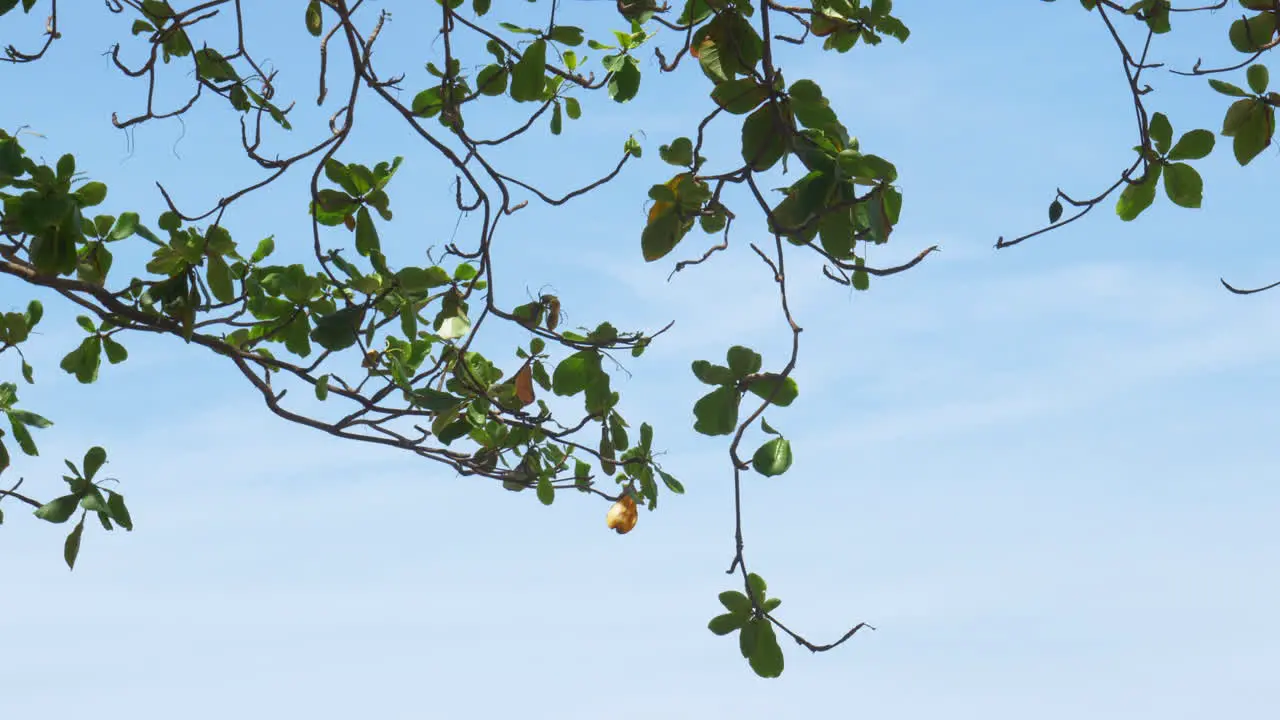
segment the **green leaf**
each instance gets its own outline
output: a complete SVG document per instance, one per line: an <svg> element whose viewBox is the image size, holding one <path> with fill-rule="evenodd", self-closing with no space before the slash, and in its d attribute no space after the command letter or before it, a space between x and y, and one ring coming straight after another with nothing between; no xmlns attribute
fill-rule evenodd
<svg viewBox="0 0 1280 720"><path fill-rule="evenodd" d="M39 272L51 274L69 274L75 270L77 260L76 245L82 238L79 211L73 207L63 213L57 225L35 236L31 246L30 253L33 263ZM33 203L29 202L24 204L29 212Z"/></svg>
<svg viewBox="0 0 1280 720"><path fill-rule="evenodd" d="M167 19L174 15L173 11L166 0L143 0L141 7L143 13L153 20L159 21Z"/></svg>
<svg viewBox="0 0 1280 720"><path fill-rule="evenodd" d="M733 346L727 352L727 363L735 379L741 379L760 370L762 363L762 357L752 349L740 346Z"/></svg>
<svg viewBox="0 0 1280 720"><path fill-rule="evenodd" d="M791 98L791 107L797 120L805 127L829 132L835 136L847 135L847 131L839 122L827 99L823 95L820 86L812 80L802 79L792 84L788 92Z"/></svg>
<svg viewBox="0 0 1280 720"><path fill-rule="evenodd" d="M1229 39L1232 45L1238 52L1250 54L1263 50L1271 40L1276 28L1275 17L1270 13L1263 12L1248 18L1243 18L1233 22L1229 30Z"/></svg>
<svg viewBox="0 0 1280 720"><path fill-rule="evenodd" d="M659 470L659 474L665 486L672 492L676 494L684 494L685 490L682 484L673 476L665 471Z"/></svg>
<svg viewBox="0 0 1280 720"><path fill-rule="evenodd" d="M612 408L617 399L617 394L613 393L610 386L610 376L601 369L598 356L588 368L589 374L585 391L585 407L588 413L595 415L599 415Z"/></svg>
<svg viewBox="0 0 1280 720"><path fill-rule="evenodd" d="M100 214L93 218L93 234L99 237L104 237L109 233L112 226L115 221L115 217L107 214ZM85 234L90 234L87 229Z"/></svg>
<svg viewBox="0 0 1280 720"><path fill-rule="evenodd" d="M356 215L355 243L357 252L363 256L369 256L371 252L380 252L380 241L367 206L361 206Z"/></svg>
<svg viewBox="0 0 1280 720"><path fill-rule="evenodd" d="M740 395L733 386L722 386L702 397L696 402L693 410L695 417L694 429L699 433L712 436L731 434L737 426Z"/></svg>
<svg viewBox="0 0 1280 720"><path fill-rule="evenodd" d="M740 651L743 657L749 659L755 651L757 646L757 642L760 632L760 626L761 620L757 618L751 618L744 625L741 630L739 636L739 643ZM766 625L769 621L764 621Z"/></svg>
<svg viewBox="0 0 1280 720"><path fill-rule="evenodd" d="M538 478L536 489L536 495L538 500L545 506L550 506L554 501L555 491L549 476L543 475Z"/></svg>
<svg viewBox="0 0 1280 720"><path fill-rule="evenodd" d="M85 479L91 480L106 461L106 452L101 446L94 446L87 451L83 459L83 471Z"/></svg>
<svg viewBox="0 0 1280 720"><path fill-rule="evenodd" d="M1201 207L1203 185L1201 177L1197 171L1189 165L1184 163L1174 163L1167 166L1164 173L1164 186L1169 199L1179 206L1189 208L1197 208Z"/></svg>
<svg viewBox="0 0 1280 720"><path fill-rule="evenodd" d="M137 230L139 223L139 215L135 212L123 212L117 219L107 235L108 241L117 241L125 239L133 235Z"/></svg>
<svg viewBox="0 0 1280 720"><path fill-rule="evenodd" d="M703 231L709 234L714 234L719 232L725 228L727 223L727 216L720 212L709 215L704 215L699 217L699 224Z"/></svg>
<svg viewBox="0 0 1280 720"><path fill-rule="evenodd" d="M0 341L12 345L17 345L25 341L29 337L30 331L22 314L14 312L0 314Z"/></svg>
<svg viewBox="0 0 1280 720"><path fill-rule="evenodd" d="M1144 18L1147 27L1154 33L1159 34L1168 33L1171 29L1168 0L1141 0L1140 5L1145 9Z"/></svg>
<svg viewBox="0 0 1280 720"><path fill-rule="evenodd" d="M125 504L123 496L107 489L107 513L115 522L128 531L133 531L133 525L130 514Z"/></svg>
<svg viewBox="0 0 1280 720"><path fill-rule="evenodd" d="M526 473L521 472L511 479L504 480L501 485L506 490L514 492L521 492L531 486Z"/></svg>
<svg viewBox="0 0 1280 720"><path fill-rule="evenodd" d="M1225 136L1234 137L1247 119L1253 112L1257 105L1257 100L1249 98L1235 101L1228 109L1225 115L1221 132Z"/></svg>
<svg viewBox="0 0 1280 720"><path fill-rule="evenodd" d="M555 368L552 379L552 387L554 394L562 396L571 396L586 389L590 371L599 366L599 359L595 352L584 350L575 353L562 360Z"/></svg>
<svg viewBox="0 0 1280 720"><path fill-rule="evenodd" d="M733 385L735 378L734 374L727 367L716 365L704 360L697 360L692 363L692 372L698 380L709 385Z"/></svg>
<svg viewBox="0 0 1280 720"><path fill-rule="evenodd" d="M363 315L360 307L353 306L341 309L315 320L315 326L309 337L318 344L328 350L335 351L342 350L355 344Z"/></svg>
<svg viewBox="0 0 1280 720"><path fill-rule="evenodd" d="M648 422L642 422L640 429L640 442L638 446L641 449L647 454L651 448L653 439L653 428Z"/></svg>
<svg viewBox="0 0 1280 720"><path fill-rule="evenodd" d="M787 132L776 125L781 109L770 103L759 108L750 114L744 122L742 132L742 158L753 171L761 172L770 169L781 159L786 149Z"/></svg>
<svg viewBox="0 0 1280 720"><path fill-rule="evenodd" d="M562 131L563 120L561 103L554 103L549 129L553 135L560 135Z"/></svg>
<svg viewBox="0 0 1280 720"><path fill-rule="evenodd" d="M781 437L777 437L767 441L759 447L752 457L752 464L755 470L765 476L770 477L779 475L787 471L793 463L793 456L789 441Z"/></svg>
<svg viewBox="0 0 1280 720"><path fill-rule="evenodd" d="M582 44L583 40L583 30L579 27L564 25L558 25L553 27L549 35L551 40L563 44L571 46L577 46Z"/></svg>
<svg viewBox="0 0 1280 720"><path fill-rule="evenodd" d="M512 309L512 314L520 324L529 329L534 329L538 327L542 321L545 309L541 303L536 301L532 301L516 307Z"/></svg>
<svg viewBox="0 0 1280 720"><path fill-rule="evenodd" d="M207 80L214 82L226 82L239 79L237 73L217 50L210 48L203 48L195 53L195 61L200 75Z"/></svg>
<svg viewBox="0 0 1280 720"><path fill-rule="evenodd" d="M104 351L109 362L114 365L123 362L127 359L128 355L126 348L109 336L103 336L102 341Z"/></svg>
<svg viewBox="0 0 1280 720"><path fill-rule="evenodd" d="M1168 152L1172 138L1172 127L1167 117L1162 113L1156 111L1149 121L1148 132L1151 139L1155 144L1156 149L1159 153L1164 154Z"/></svg>
<svg viewBox="0 0 1280 720"><path fill-rule="evenodd" d="M1266 92L1269 82L1269 74L1268 69L1264 64L1252 64L1247 70L1247 80L1250 87L1254 92L1261 95Z"/></svg>
<svg viewBox="0 0 1280 720"><path fill-rule="evenodd" d="M758 676L766 678L775 678L780 676L784 669L784 658L771 623L763 618L752 622L759 625L759 629L756 635L754 647L749 657L749 663L752 669Z"/></svg>
<svg viewBox="0 0 1280 720"><path fill-rule="evenodd" d="M478 271L475 266L468 263L461 263L454 268L453 277L454 281L464 282L476 278Z"/></svg>
<svg viewBox="0 0 1280 720"><path fill-rule="evenodd" d="M133 531L133 525L131 517L124 500L123 496L107 489L107 506L109 515L115 522L128 531Z"/></svg>
<svg viewBox="0 0 1280 720"><path fill-rule="evenodd" d="M659 203L673 203L677 202L677 196L672 188L666 184L656 184L651 186L648 194L649 198Z"/></svg>
<svg viewBox="0 0 1280 720"><path fill-rule="evenodd" d="M1233 139L1233 150L1238 163L1244 167L1270 145L1274 127L1274 109L1260 101L1240 101L1249 103L1248 112L1241 118Z"/></svg>
<svg viewBox="0 0 1280 720"><path fill-rule="evenodd" d="M607 92L614 101L620 103L627 102L635 97L640 86L641 76L636 60L630 56L626 56L625 61L618 70L610 76L607 86Z"/></svg>
<svg viewBox="0 0 1280 720"><path fill-rule="evenodd" d="M411 340L415 339L418 335L418 317L417 312L412 303L405 303L401 308L398 315L400 320L401 328L403 334L406 339Z"/></svg>
<svg viewBox="0 0 1280 720"><path fill-rule="evenodd" d="M7 411L12 422L39 428L45 428L50 427L53 423L45 418L33 412L24 410L11 409Z"/></svg>
<svg viewBox="0 0 1280 720"><path fill-rule="evenodd" d="M1147 176L1141 184L1128 184L1122 192L1117 202L1116 211L1118 216L1125 221L1131 221L1153 203L1155 196L1158 182L1162 173L1162 166L1153 164L1148 170Z"/></svg>
<svg viewBox="0 0 1280 720"><path fill-rule="evenodd" d="M62 523L67 521L76 510L79 504L79 496L71 494L56 498L36 509L33 514L38 518L53 523Z"/></svg>
<svg viewBox="0 0 1280 720"><path fill-rule="evenodd" d="M693 144L689 137L678 137L669 145L662 145L659 149L659 154L663 161L675 166L690 166L693 161Z"/></svg>
<svg viewBox="0 0 1280 720"><path fill-rule="evenodd" d="M80 383L87 384L96 381L101 357L101 338L97 335L91 335L83 340L79 346L64 357L60 364L61 369L75 376Z"/></svg>
<svg viewBox="0 0 1280 720"><path fill-rule="evenodd" d="M1167 155L1168 159L1172 161L1181 160L1191 160L1204 158L1211 152L1215 144L1215 136L1210 130L1198 129L1184 133Z"/></svg>
<svg viewBox="0 0 1280 720"><path fill-rule="evenodd" d="M478 91L487 96L498 96L506 93L508 85L509 74L505 66L492 64L481 69L476 76L476 86Z"/></svg>
<svg viewBox="0 0 1280 720"><path fill-rule="evenodd" d="M769 97L769 88L757 83L755 79L747 77L716 84L711 93L712 100L721 108L733 114L745 114L756 108Z"/></svg>
<svg viewBox="0 0 1280 720"><path fill-rule="evenodd" d="M24 453L29 456L38 456L38 450L30 433L25 424L13 417L13 413L11 411L10 416L11 427L15 440Z"/></svg>
<svg viewBox="0 0 1280 720"><path fill-rule="evenodd" d="M179 215L172 211L165 211L158 216L157 224L160 229L172 232L177 230L181 225L181 219Z"/></svg>
<svg viewBox="0 0 1280 720"><path fill-rule="evenodd" d="M26 161L23 155L23 150L15 138L7 136L0 137L0 173L12 176L20 176L26 173L25 165Z"/></svg>
<svg viewBox="0 0 1280 720"><path fill-rule="evenodd" d="M771 404L784 407L788 406L798 397L798 387L794 379L789 376L785 378L773 373L767 373L752 381L748 387L750 391L763 399L769 399L772 394Z"/></svg>
<svg viewBox="0 0 1280 720"><path fill-rule="evenodd" d="M684 9L676 22L680 26L696 25L713 14L713 10L706 0L687 0Z"/></svg>
<svg viewBox="0 0 1280 720"><path fill-rule="evenodd" d="M403 156L395 156L390 164L383 162L378 163L374 169L375 189L382 190L387 185L397 172L403 161Z"/></svg>
<svg viewBox="0 0 1280 720"><path fill-rule="evenodd" d="M43 305L37 300L31 300L25 313L26 323L29 329L33 327L40 322L43 316Z"/></svg>
<svg viewBox="0 0 1280 720"><path fill-rule="evenodd" d="M724 607L731 613L742 615L747 615L751 613L753 608L750 599L743 593L738 591L730 590L719 594L719 600Z"/></svg>
<svg viewBox="0 0 1280 720"><path fill-rule="evenodd" d="M259 242L255 250L251 255L250 262L255 264L260 262L274 252L274 236L268 236Z"/></svg>
<svg viewBox="0 0 1280 720"><path fill-rule="evenodd" d="M719 636L723 636L741 628L747 622L748 616L740 614L728 613L714 617L708 624L708 629L715 634Z"/></svg>
<svg viewBox="0 0 1280 720"><path fill-rule="evenodd" d="M1063 204L1056 198L1049 207L1048 215L1050 224L1058 222L1063 212Z"/></svg>
<svg viewBox="0 0 1280 720"><path fill-rule="evenodd" d="M314 37L319 37L323 29L321 9L319 0L311 0L306 9L305 14L305 25L308 32Z"/></svg>
<svg viewBox="0 0 1280 720"><path fill-rule="evenodd" d="M449 284L450 278L447 272L439 266L433 266L428 268L406 267L396 273L396 277L404 291L411 293L419 293L432 288Z"/></svg>
<svg viewBox="0 0 1280 720"><path fill-rule="evenodd" d="M498 25L503 28L511 32L515 33L533 35L540 35L541 31L537 29L533 28L522 27L508 22L499 22ZM457 0L453 0L452 1L457 2Z"/></svg>
<svg viewBox="0 0 1280 720"><path fill-rule="evenodd" d="M675 248L692 227L692 222L683 218L677 213L674 205L667 203L664 210L656 203L642 234L641 239L642 254L646 262L652 262L662 258Z"/></svg>
<svg viewBox="0 0 1280 720"><path fill-rule="evenodd" d="M763 601L767 596L767 585L762 577L755 573L749 573L747 579L747 583L753 596L759 601Z"/></svg>
<svg viewBox="0 0 1280 720"><path fill-rule="evenodd" d="M626 429L626 424L621 415L615 412L609 414L608 424L612 445L619 450L626 450L629 446L629 439Z"/></svg>
<svg viewBox="0 0 1280 720"><path fill-rule="evenodd" d="M421 117L436 117L444 107L440 86L434 86L422 91L415 96L411 103L411 112L415 115Z"/></svg>
<svg viewBox="0 0 1280 720"><path fill-rule="evenodd" d="M219 255L211 254L206 257L206 275L210 291L219 302L226 303L232 302L235 297L234 288L229 268L224 259Z"/></svg>
<svg viewBox="0 0 1280 720"><path fill-rule="evenodd" d="M82 208L95 206L104 201L107 194L107 187L104 183L93 181L95 182L89 182L79 188L74 194L79 204Z"/></svg>
<svg viewBox="0 0 1280 720"><path fill-rule="evenodd" d="M1227 96L1244 98L1250 95L1241 88L1230 83L1215 79L1208 79L1209 85L1216 91Z"/></svg>
<svg viewBox="0 0 1280 720"><path fill-rule="evenodd" d="M80 549L83 530L83 517L68 535L64 544L64 559L70 570L73 569Z"/></svg>
<svg viewBox="0 0 1280 720"><path fill-rule="evenodd" d="M545 84L546 44L544 40L539 39L530 44L525 50L522 56L515 64L512 71L511 92L512 99L518 102L541 101Z"/></svg>

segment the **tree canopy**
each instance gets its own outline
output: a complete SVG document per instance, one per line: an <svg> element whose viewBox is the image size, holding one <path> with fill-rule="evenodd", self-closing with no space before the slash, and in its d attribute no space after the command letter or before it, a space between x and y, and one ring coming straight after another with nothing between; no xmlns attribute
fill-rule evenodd
<svg viewBox="0 0 1280 720"><path fill-rule="evenodd" d="M500 261L506 219L540 205L560 213L590 213L591 200L647 151L670 167L634 205L643 209L643 228L615 251L637 262L664 263L675 273L715 273L717 256L736 244L748 248L763 268L757 282L776 296L789 351L774 357L735 344L720 357L690 358L690 370L706 388L696 397L669 399L690 406L694 432L723 439L735 494L729 572L734 579L708 629L735 637L753 672L768 678L783 673L782 635L812 651L830 651L869 625L858 621L836 639L812 641L778 614L780 601L748 563L740 502L752 483L786 474L794 461L785 410L797 397L803 329L787 301L798 253L819 259L825 280L859 291L928 260L938 245L886 249L895 262L873 264L870 249L890 244L905 203L895 163L859 142L817 82L786 72L800 54L822 52L830 62L911 36L889 0L812 0L799 6L766 0L688 0L670 7L647 0L620 0L606 24L578 21L585 0L506 2L436 0L437 25L413 31L425 68L383 67L376 50L399 33L392 2L313 0L299 4L296 32L312 37L311 68L285 62L271 43L254 44L255 6L237 1L108 0L104 12L121 36L108 54L114 67L146 88L142 106L116 109L111 122L122 131L214 107L238 125L241 154L259 170L258 180L197 203L177 199L160 177L156 184L167 210L145 218L77 163L73 138L53 138L66 151L50 164L27 153L21 128L0 129L0 273L6 276L0 354L11 352L25 384L54 369L33 367L22 350L45 313L37 300L15 304L12 288L44 287L75 307L84 338L62 357L58 370L87 385L128 359L129 339L151 333L223 357L278 417L345 440L386 446L528 495L544 506L569 493L606 502L605 527L623 535L636 529L640 512L685 491L677 468L662 465L662 434L685 432L628 417L614 378L643 367L642 355L670 326L629 329L623 319L594 318L590 307L565 308L553 290L523 291L541 280ZM1089 12L1114 42L1134 113L1133 159L1085 196L1059 190L1048 205L1046 225L994 243L1005 249L1079 220L1101 206L1132 222L1163 195L1177 207L1200 208L1204 182L1195 165L1227 137L1236 163L1247 166L1271 144L1279 97L1260 58L1280 42L1280 1L1248 0L1182 8L1166 0L1080 0L1081 8L1045 7L1045 13ZM539 163L566 165L585 178L576 188L548 190L538 178L511 170L513 153L539 154L539 137L584 132L604 102L626 106L642 86L676 73L701 75L707 98L703 120L666 138L619 130L615 158L545 156ZM6 481L0 500L25 503L45 522L73 525L64 542L64 562L74 568L89 515L106 529L134 527L119 485L100 474L108 454L96 445L68 465L64 489ZM442 164L458 216L440 219L432 235L455 233L446 243L383 242L413 190L396 185L398 170L417 161ZM59 50L61 7L53 0L0 0L8 74ZM236 203L294 174L310 178L307 197L280 196L280 208L296 202L310 217L293 238L259 237ZM1221 44L1190 68L1167 67L1150 59L1161 36L1229 9L1236 13ZM1198 82L1207 75L1206 99L1224 104L1222 128L1180 128L1159 109L1154 79ZM0 472L9 477L17 454L37 455L33 432L53 423L21 404L17 380L0 383L9 432L0 430ZM403 154L370 158L348 149L353 137L387 132L391 121L408 134ZM312 101L329 114L326 126L295 124L297 100ZM46 20L25 42L16 37L23 16Z"/></svg>

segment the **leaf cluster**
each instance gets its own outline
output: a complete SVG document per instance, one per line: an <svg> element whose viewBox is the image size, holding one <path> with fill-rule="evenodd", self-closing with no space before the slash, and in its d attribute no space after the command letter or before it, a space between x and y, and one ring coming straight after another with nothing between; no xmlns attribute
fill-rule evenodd
<svg viewBox="0 0 1280 720"><path fill-rule="evenodd" d="M726 438L736 492L733 563L746 590L720 596L729 612L713 621L713 630L739 631L740 649L757 675L776 678L784 667L774 628L815 650L834 648L809 644L770 615L777 607L758 575L747 571L740 508L743 470L779 477L793 465L792 443L762 417L796 401L800 325L790 312L786 256L797 251L818 253L828 279L865 291L871 275L889 275L913 267L935 247L896 267L874 268L865 263L866 246L890 241L904 202L893 162L862 149L816 81L783 78L783 44L802 45L811 39L837 54L910 36L888 0L813 0L799 7L758 0L687 0L675 8L644 0L617 2L619 27L593 28L570 22L568 5L546 2L546 23L512 22L511 8L484 0L436 0L444 37L418 74L384 69L375 48L392 15L342 0L310 0L299 17L318 54L318 104L329 102L330 62L350 62L351 87L339 103L380 102L422 146L453 169L457 211L481 218L473 242L428 249L425 263L396 264L387 229L396 220L397 172L410 158L359 158L347 145L364 113L341 103L311 145L290 154L264 150L278 135L299 130L283 83L239 33L217 33L220 17L240 27L252 18L242 3L146 1L107 6L128 24L127 42L112 48L112 64L152 88L167 81L188 82L187 101L162 109L149 91L144 109L114 123L123 128L178 116L209 101L231 109L240 120L242 152L266 177L226 193L205 213L178 207L160 183L166 209L152 218L127 209L104 214L109 188L81 171L71 153L49 166L28 156L16 136L0 133L0 274L75 301L82 339L61 358L60 369L88 385L111 373L103 367L128 361L127 338L142 332L170 337L225 358L274 414L338 438L395 448L552 504L563 489L612 502L605 524L623 534L634 529L638 504L656 509L661 492L684 493L683 483L661 465L653 426L628 419L617 377L666 330L638 331L601 317L573 327L555 291L512 302L512 274L494 261L501 220L534 202L558 208L608 184L645 151L635 134L625 138L617 160L571 191L555 195L505 169L495 145L542 152L545 141L529 142L535 127L559 136L584 115L584 97L596 92L615 104L633 101L647 80L693 65L707 92L707 114L697 126L658 147L658 156L676 172L654 179L637 239L644 262L659 262L681 249L695 225L721 243L675 265L674 273L702 263L729 246L734 219L749 212L762 217L773 243L749 244L776 290L792 348L789 357L770 369L752 348L731 346L722 365L696 360L691 371L711 389L690 399L696 433ZM235 202L300 169L312 177L307 198L280 199L308 212L313 248L310 258L237 228ZM9 491L53 523L81 516L65 545L67 563L74 564L86 515L93 511L105 527L133 527L121 495L94 480L106 453L95 447L65 479L70 491L44 504ZM0 322L0 354L26 340L41 311L35 305ZM490 138L473 134L478 113L513 119L508 131ZM15 440L25 452L34 415L10 415ZM738 150L723 159L704 150L715 135L733 138ZM519 331L515 345L488 342L493 326ZM755 427L765 436L747 460L738 449ZM115 263L123 248L145 251L144 264ZM35 61L42 52L11 56L17 63ZM0 0L0 16L18 7Z"/></svg>

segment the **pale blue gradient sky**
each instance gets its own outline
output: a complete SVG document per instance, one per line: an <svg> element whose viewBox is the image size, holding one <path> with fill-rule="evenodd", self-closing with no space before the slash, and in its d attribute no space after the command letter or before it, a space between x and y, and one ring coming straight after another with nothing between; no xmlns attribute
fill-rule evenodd
<svg viewBox="0 0 1280 720"><path fill-rule="evenodd" d="M1224 145L1205 163L1205 210L1175 210L1163 199L1137 223L1123 224L1107 211L1013 251L992 251L994 239L1036 226L1056 185L1085 196L1127 161L1134 130L1116 55L1101 27L1072 3L900 3L912 40L834 57L809 51L784 58L788 79L817 78L865 147L897 162L907 200L898 234L871 259L888 264L935 242L945 249L916 270L854 295L821 279L813 262L795 260L792 301L805 331L798 402L770 417L792 437L799 458L785 477L749 479L745 510L751 566L769 580L789 624L822 641L863 619L879 628L822 657L787 646L787 672L776 682L752 677L732 642L706 632L733 548L725 441L692 434L690 359L721 357L728 344L751 344L779 363L783 332L768 278L745 244L762 230L758 217L740 223L736 250L665 284L670 262L644 266L637 251L645 188L665 176L655 148L696 123L706 85L691 69L674 80L647 73L638 102L622 108L593 100L561 139L539 139L502 157L550 190L567 189L610 167L628 132L645 129L647 155L612 187L564 212L530 208L507 222L498 251L511 273L501 291L510 303L548 283L562 296L571 324L678 325L619 381L628 417L650 419L687 489L622 538L603 529L603 505L567 495L551 506L389 451L342 444L272 417L226 362L170 341L132 340L130 361L84 388L55 367L81 334L52 300L43 335L29 345L39 384L21 389L24 404L58 423L39 437L42 455L14 467L32 490L55 490L62 458L104 444L139 526L132 535L90 529L75 573L61 565L61 534L11 505L0 538L0 717L203 718L270 717L780 718L818 715L913 719L1272 718L1279 706L1280 641L1275 416L1280 400L1280 294L1237 299L1215 285L1219 274L1248 285L1280 276L1269 208L1275 151L1241 171ZM193 208L257 175L227 149L235 131L232 113L212 110L138 130L130 147L108 119L140 108L142 86L120 80L100 54L127 25L94 6L63 18L64 41L37 66L0 68L0 125L29 124L47 137L25 140L32 154L78 153L81 168L112 185L107 208L158 212L157 175ZM454 232L449 179L381 113L370 111L346 158L372 162L403 151L410 160L390 190L398 218L382 235L408 261ZM302 175L239 205L227 223L244 244L274 231L283 254L308 251ZM325 113L314 111L314 59L295 4L252 34L282 33L282 49L268 53L298 104L298 133L322 133ZM426 85L421 66L436 24L397 6L379 62L408 71L407 93ZM1177 131L1219 124L1225 103L1201 85L1160 76L1151 107L1169 112ZM1228 58L1215 34L1187 33L1164 56L1189 66L1204 39ZM596 23L611 3L566 3L564 12ZM32 291L9 281L0 287L0 306L24 305ZM695 235L676 254L689 257L706 245ZM7 358L0 377L17 379L16 362Z"/></svg>

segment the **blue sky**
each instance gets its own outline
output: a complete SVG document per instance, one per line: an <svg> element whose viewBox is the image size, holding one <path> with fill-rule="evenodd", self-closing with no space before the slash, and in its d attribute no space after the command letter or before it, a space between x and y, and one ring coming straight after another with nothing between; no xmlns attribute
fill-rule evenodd
<svg viewBox="0 0 1280 720"><path fill-rule="evenodd" d="M644 129L647 154L612 187L561 212L531 208L510 218L497 251L510 304L548 284L562 297L570 324L676 325L620 385L628 417L650 419L687 489L622 538L604 530L602 504L566 496L551 506L386 450L346 445L272 417L227 363L171 341L132 340L130 360L84 388L55 367L80 336L66 308L54 304L30 350L39 383L21 389L24 404L58 423L38 438L43 453L14 467L31 488L54 492L62 459L103 444L138 523L134 534L89 532L75 573L61 565L61 534L10 505L0 540L0 717L298 717L767 718L827 713L888 719L1262 718L1274 715L1280 634L1274 409L1280 400L1280 294L1234 298L1216 286L1219 274L1246 286L1280 276L1269 208L1274 149L1240 170L1225 145L1201 164L1207 183L1203 211L1173 209L1163 197L1139 221L1124 225L1108 210L1012 251L993 251L994 239L1038 226L1055 187L1090 195L1126 163L1135 132L1117 57L1101 25L1070 3L900 3L912 40L837 56L805 51L784 58L786 77L818 79L864 147L896 161L907 203L894 241L871 256L887 264L937 242L945 249L915 270L853 294L822 279L812 261L795 261L792 300L804 332L797 403L770 416L794 441L798 462L783 478L749 478L744 511L752 567L768 579L787 623L822 641L863 620L880 628L820 657L786 645L788 671L777 681L755 679L731 642L706 632L732 551L731 489L723 441L692 434L690 359L718 359L730 344L752 345L780 364L783 333L768 277L745 243L763 230L759 217L741 222L736 250L665 282L670 263L642 264L638 244L645 188L666 177L655 148L696 123L707 86L693 70L659 80L649 60L639 101L621 108L593 99L560 139L543 136L500 157L550 190L570 188L609 168L628 133ZM51 159L73 150L82 169L111 184L108 209L159 212L158 177L192 208L258 176L234 153L234 116L212 109L122 135L108 120L140 109L143 87L119 78L100 54L128 25L97 7L63 19L64 39L41 64L0 70L3 97L50 99L0 105L2 126L32 125L27 151ZM408 163L390 190L397 218L382 239L409 260L454 233L449 175L372 108L346 159L370 162L405 153ZM299 102L297 132L316 137L331 109L314 110L314 50L294 8L249 28L251 37L282 36L267 54ZM227 223L243 244L274 232L282 254L307 252L302 175L236 206ZM434 25L417 11L395 7L378 61L407 71L406 93L424 87ZM1150 108L1168 112L1176 130L1218 126L1226 104L1201 83L1156 74ZM1164 44L1162 60L1230 59L1219 17ZM563 12L589 26L609 18L610 3L565 3ZM0 288L4 309L24 305L33 291L9 281ZM694 235L678 252L690 257L706 245ZM0 378L18 379L16 362L6 358Z"/></svg>

